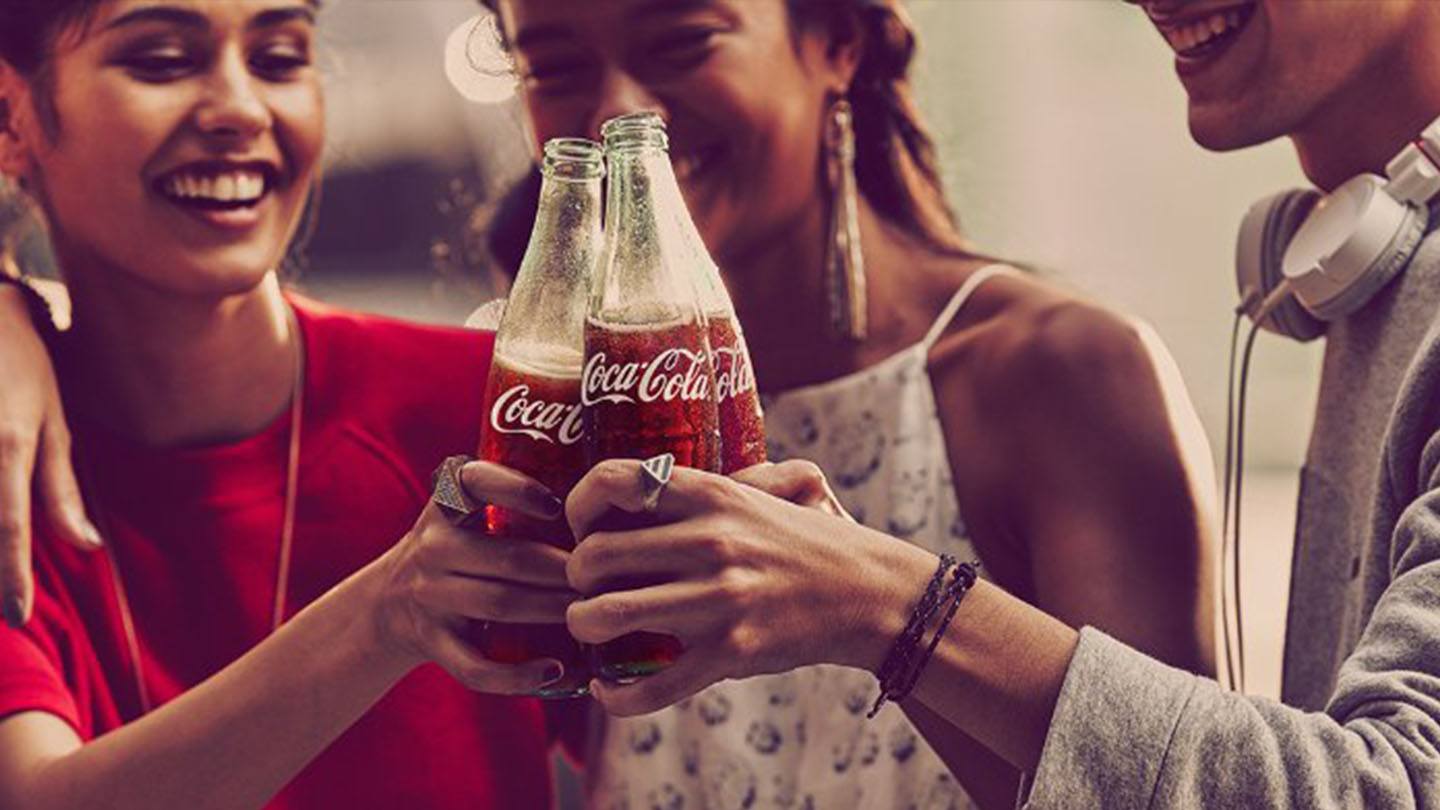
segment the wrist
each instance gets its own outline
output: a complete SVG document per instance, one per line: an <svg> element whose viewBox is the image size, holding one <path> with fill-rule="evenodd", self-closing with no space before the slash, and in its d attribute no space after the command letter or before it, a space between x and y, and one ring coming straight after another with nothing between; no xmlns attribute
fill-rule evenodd
<svg viewBox="0 0 1440 810"><path fill-rule="evenodd" d="M376 666L394 670L401 676L426 661L412 646L402 642L403 634L399 632L399 622L403 620L395 615L396 611L388 597L390 576L387 553L349 577L336 588L336 593L345 603L345 608L355 620L350 623L352 642L361 653Z"/></svg>
<svg viewBox="0 0 1440 810"><path fill-rule="evenodd" d="M839 663L877 673L897 639L901 635L936 568L937 556L909 543L877 534L875 546L865 565L863 584L865 592L858 602L864 606L856 634L841 643L841 651L848 660Z"/></svg>

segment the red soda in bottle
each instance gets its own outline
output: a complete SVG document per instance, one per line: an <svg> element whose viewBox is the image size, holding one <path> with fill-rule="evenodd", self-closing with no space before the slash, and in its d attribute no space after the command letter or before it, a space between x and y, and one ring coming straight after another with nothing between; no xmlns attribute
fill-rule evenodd
<svg viewBox="0 0 1440 810"><path fill-rule="evenodd" d="M709 326L700 306L687 246L672 209L678 200L678 189L666 152L667 138L657 116L639 115L616 118L603 127L609 167L604 255L594 280L585 330L585 361L582 381L587 457L592 463L611 458L648 458L668 451L678 464L714 472L720 469L720 434ZM665 634L640 632L596 646L593 657L596 674L611 680L626 681L651 674L672 662L682 651L678 640ZM646 525L650 516L616 511L600 521L600 528L615 529ZM611 583L611 587L633 587L643 583Z"/></svg>
<svg viewBox="0 0 1440 810"><path fill-rule="evenodd" d="M667 197L659 209L674 220L673 225L686 252L683 261L693 269L693 278L701 309L707 319L716 379L716 392L721 438L721 472L727 475L767 460L763 414L747 344L730 296L716 264L702 240L676 183L655 183L656 193ZM616 119L616 128L649 126L665 130L663 120L655 113L638 113Z"/></svg>
<svg viewBox="0 0 1440 810"><path fill-rule="evenodd" d="M601 242L601 180L605 169L600 145L584 139L555 139L545 144L544 177L534 229L497 333L491 373L487 386L485 419L478 456L530 475L563 499L586 470L580 385L584 345L584 327L589 281ZM547 658L559 660L565 669L562 678L537 694L543 697L569 697L586 693L591 675L588 651L571 637L565 626L487 623L480 629L479 648L489 660L511 663ZM485 506L485 528L491 534L520 541L545 542L569 551L575 540L563 518L547 523L501 507Z"/></svg>

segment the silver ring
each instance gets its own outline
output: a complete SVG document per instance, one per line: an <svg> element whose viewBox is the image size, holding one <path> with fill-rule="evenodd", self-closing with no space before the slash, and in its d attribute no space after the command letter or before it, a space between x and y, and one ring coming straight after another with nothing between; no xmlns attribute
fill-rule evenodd
<svg viewBox="0 0 1440 810"><path fill-rule="evenodd" d="M667 452L643 461L640 468L640 485L642 493L642 507L645 512L652 513L658 511L660 499L671 478L674 466L675 458L673 454Z"/></svg>
<svg viewBox="0 0 1440 810"><path fill-rule="evenodd" d="M458 525L466 525L475 515L483 510L484 505L470 497L460 479L461 467L474 459L468 456L458 455L446 458L434 472L432 478L432 499L449 520Z"/></svg>

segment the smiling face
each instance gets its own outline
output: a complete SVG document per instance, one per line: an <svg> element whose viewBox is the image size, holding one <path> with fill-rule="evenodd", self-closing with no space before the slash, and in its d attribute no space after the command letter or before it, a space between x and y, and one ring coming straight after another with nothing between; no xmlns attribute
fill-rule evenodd
<svg viewBox="0 0 1440 810"><path fill-rule="evenodd" d="M50 62L55 132L42 125L33 94L48 89L30 85L9 70L4 86L14 114L14 136L5 151L5 171L25 176L41 202L67 274L120 271L155 288L189 294L226 295L252 288L277 264L294 231L313 178L324 132L322 96L311 58L314 7L303 0L192 0L185 2L105 0L90 19L59 33Z"/></svg>
<svg viewBox="0 0 1440 810"><path fill-rule="evenodd" d="M1219 150L1241 148L1280 136L1301 134L1322 119L1363 115L1368 98L1384 92L1387 82L1394 81L1394 63L1406 54L1407 38L1417 29L1416 17L1427 0L1138 0L1176 54L1175 67L1189 98L1189 121L1192 135L1204 147Z"/></svg>
<svg viewBox="0 0 1440 810"><path fill-rule="evenodd" d="M524 98L538 140L561 136L597 136L601 122L618 114L643 110L659 112L668 123L677 175L700 230L714 253L728 256L768 243L819 203L821 123L829 92L847 86L852 71L828 58L822 34L793 36L784 0L626 0L578 3L568 0L502 0L498 8L524 82Z"/></svg>

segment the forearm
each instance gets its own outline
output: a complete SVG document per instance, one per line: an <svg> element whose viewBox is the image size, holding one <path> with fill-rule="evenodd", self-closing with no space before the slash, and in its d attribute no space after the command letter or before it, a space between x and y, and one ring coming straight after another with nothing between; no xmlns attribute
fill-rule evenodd
<svg viewBox="0 0 1440 810"><path fill-rule="evenodd" d="M383 652L367 610L369 581L363 570L302 611L272 636L232 664L166 706L38 768L12 804L32 810L102 807L118 810L180 807L208 810L258 808L355 721L417 662Z"/></svg>
<svg viewBox="0 0 1440 810"><path fill-rule="evenodd" d="M962 598L958 610L917 683L911 699L1022 770L1031 770L1039 758L1051 715L1076 643L1077 633L1066 625L982 579ZM884 537L880 547L866 543L873 553L885 555L877 565L887 576L873 578L859 600L871 606L857 644L855 633L838 633L836 663L876 670L902 629L937 561L928 551ZM853 527L870 535L870 530Z"/></svg>

